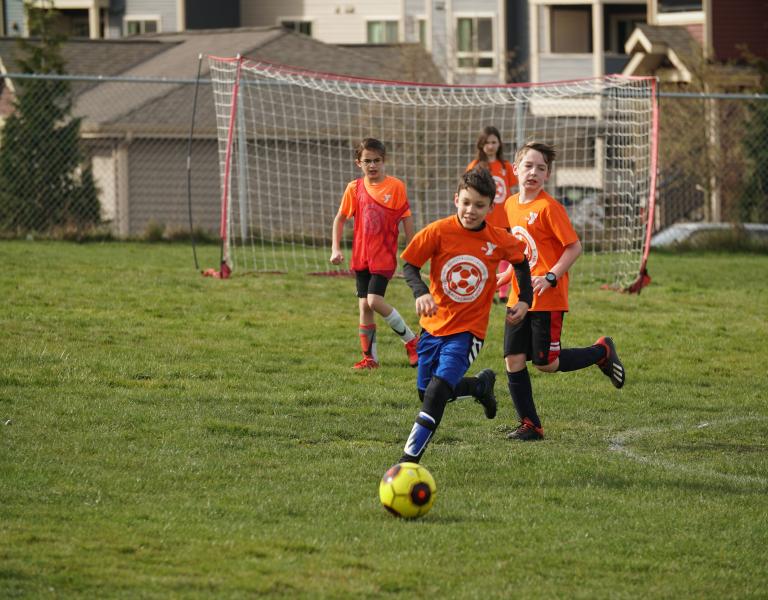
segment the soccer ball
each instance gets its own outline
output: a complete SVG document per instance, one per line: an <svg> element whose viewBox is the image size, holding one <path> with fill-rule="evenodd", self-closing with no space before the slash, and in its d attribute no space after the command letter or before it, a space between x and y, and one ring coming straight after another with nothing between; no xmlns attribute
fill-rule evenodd
<svg viewBox="0 0 768 600"><path fill-rule="evenodd" d="M462 296L468 296L474 293L481 278L480 272L475 266L465 263L461 263L453 267L448 275L449 288L453 291Z"/></svg>
<svg viewBox="0 0 768 600"><path fill-rule="evenodd" d="M408 519L418 518L429 512L435 500L437 488L434 479L426 468L416 463L406 462L397 464L389 468L381 479L379 486L379 496L383 507L393 515Z"/></svg>

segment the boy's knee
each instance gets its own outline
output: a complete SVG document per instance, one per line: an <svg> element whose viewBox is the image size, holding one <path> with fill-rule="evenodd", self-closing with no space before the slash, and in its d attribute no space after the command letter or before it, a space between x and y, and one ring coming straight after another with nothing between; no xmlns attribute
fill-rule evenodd
<svg viewBox="0 0 768 600"><path fill-rule="evenodd" d="M538 371L549 373L557 371L559 364L559 362L556 358L553 362L546 364L535 364L534 362L534 366Z"/></svg>

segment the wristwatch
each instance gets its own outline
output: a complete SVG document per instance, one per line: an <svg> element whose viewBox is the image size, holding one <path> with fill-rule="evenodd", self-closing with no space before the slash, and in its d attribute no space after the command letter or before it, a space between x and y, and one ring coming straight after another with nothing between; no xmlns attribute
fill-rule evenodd
<svg viewBox="0 0 768 600"><path fill-rule="evenodd" d="M553 288L557 286L557 276L552 272L547 272L545 276L546 281L550 284Z"/></svg>

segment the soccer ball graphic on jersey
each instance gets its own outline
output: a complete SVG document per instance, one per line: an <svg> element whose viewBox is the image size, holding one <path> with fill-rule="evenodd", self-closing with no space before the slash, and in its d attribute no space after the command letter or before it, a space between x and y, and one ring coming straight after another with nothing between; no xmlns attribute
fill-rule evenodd
<svg viewBox="0 0 768 600"><path fill-rule="evenodd" d="M469 296L474 292L480 280L480 273L478 269L472 265L466 264L459 264L449 271L448 275L449 287L455 292L464 296Z"/></svg>
<svg viewBox="0 0 768 600"><path fill-rule="evenodd" d="M425 467L415 463L406 462L397 464L389 468L381 479L379 486L379 497L384 508L393 515L408 519L418 518L426 514L432 508L436 495L436 485L433 477Z"/></svg>
<svg viewBox="0 0 768 600"><path fill-rule="evenodd" d="M474 256L468 255L459 255L446 262L441 271L441 278L443 290L452 300L463 303L471 302L480 296L488 279L488 271L486 265Z"/></svg>

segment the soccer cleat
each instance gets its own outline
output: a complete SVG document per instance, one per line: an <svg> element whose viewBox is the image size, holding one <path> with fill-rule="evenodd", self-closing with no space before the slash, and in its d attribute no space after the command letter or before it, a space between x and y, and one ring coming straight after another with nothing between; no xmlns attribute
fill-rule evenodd
<svg viewBox="0 0 768 600"><path fill-rule="evenodd" d="M418 335L405 344L405 349L408 356L410 366L415 368L418 364L417 346L419 338Z"/></svg>
<svg viewBox="0 0 768 600"><path fill-rule="evenodd" d="M507 435L507 439L521 441L536 441L544 438L543 429L535 427L533 423L528 418L524 418L518 428Z"/></svg>
<svg viewBox="0 0 768 600"><path fill-rule="evenodd" d="M625 370L617 354L614 342L611 337L604 336L598 339L594 344L603 346L606 350L606 356L600 361L597 364L600 369L611 381L615 388L621 388L625 382Z"/></svg>
<svg viewBox="0 0 768 600"><path fill-rule="evenodd" d="M379 364L374 360L370 357L366 356L360 361L355 364L352 368L357 370L374 369L378 368Z"/></svg>
<svg viewBox="0 0 768 600"><path fill-rule="evenodd" d="M494 388L496 379L496 375L494 371L490 369L484 369L476 375L478 381L482 383L483 389L482 394L475 398L476 402L480 403L483 407L486 418L492 419L496 416L497 408L497 403L494 392Z"/></svg>

